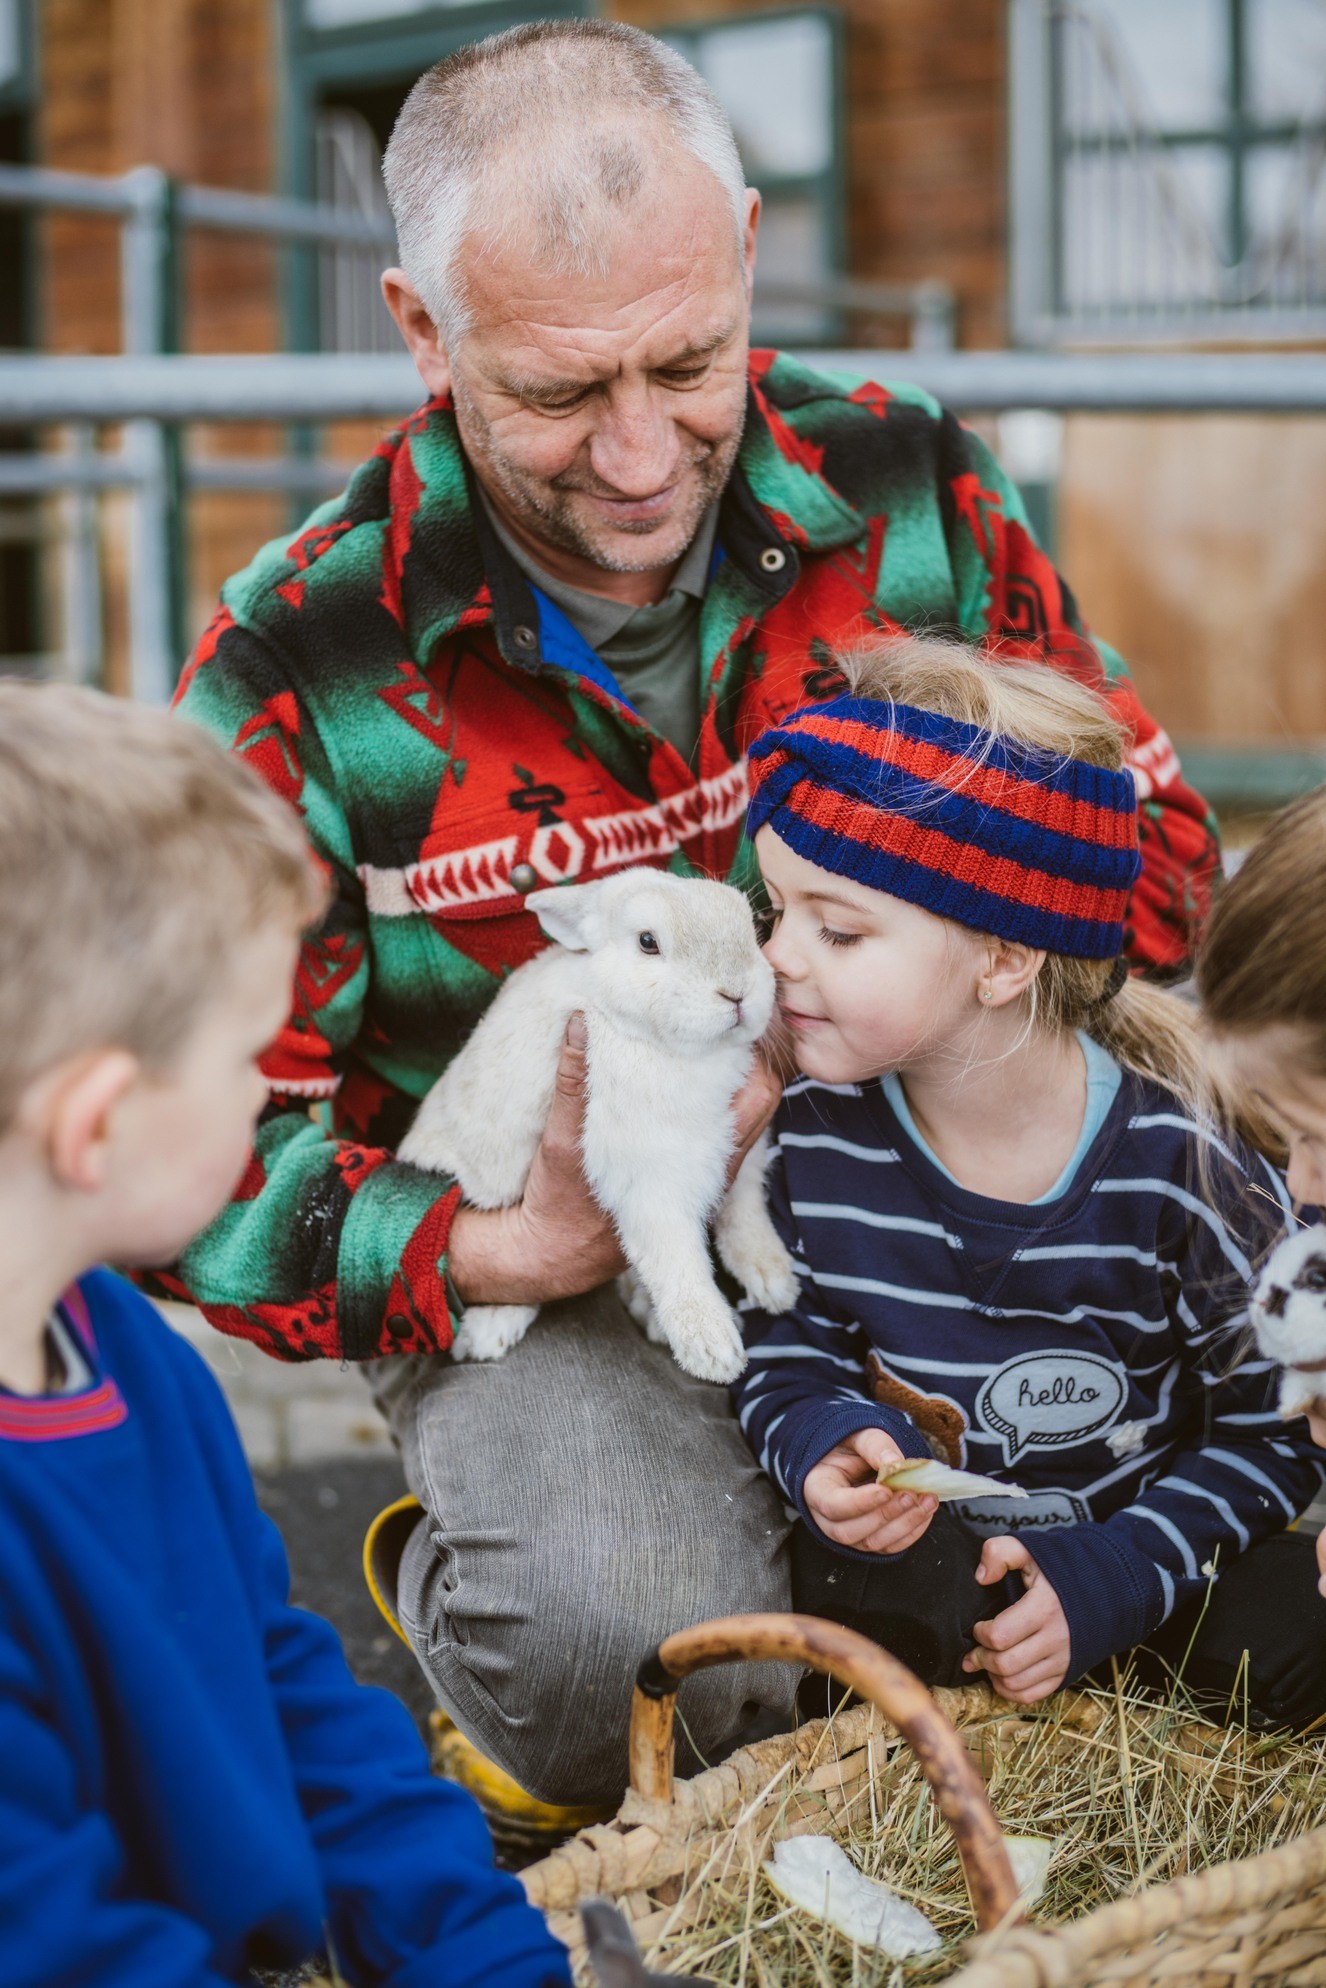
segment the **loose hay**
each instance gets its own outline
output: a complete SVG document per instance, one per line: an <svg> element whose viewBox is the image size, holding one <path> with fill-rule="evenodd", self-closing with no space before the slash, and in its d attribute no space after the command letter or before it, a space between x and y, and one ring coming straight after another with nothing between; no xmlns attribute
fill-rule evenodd
<svg viewBox="0 0 1326 1988"><path fill-rule="evenodd" d="M629 1795L616 1828L627 1832L610 1846L608 1829L588 1832L618 1894L651 1965L669 1972L704 1974L731 1988L926 1988L959 1970L973 1925L953 1840L908 1749L872 1707L859 1706L801 1730L794 1757L772 1764L788 1742L766 1741L746 1757L769 1764L766 1775L742 1773L742 1802L732 1820L719 1824L720 1769L693 1782L701 1826L669 1861L659 1815ZM1135 1691L1126 1678L1113 1691L1068 1692L1031 1711L995 1698L986 1686L937 1694L981 1768L999 1824L1010 1834L1062 1838L1032 1922L1063 1925L1143 1887L1276 1848L1318 1825L1326 1792L1321 1735L1266 1734L1206 1723L1177 1688L1165 1703ZM774 1840L812 1830L833 1833L866 1874L884 1879L930 1918L946 1942L943 1953L896 1962L863 1950L780 1899L760 1870ZM551 1909L573 1903L553 1858L537 1871L555 1873L544 1900ZM575 1918L564 1910L553 1914L554 1928L570 1939Z"/></svg>

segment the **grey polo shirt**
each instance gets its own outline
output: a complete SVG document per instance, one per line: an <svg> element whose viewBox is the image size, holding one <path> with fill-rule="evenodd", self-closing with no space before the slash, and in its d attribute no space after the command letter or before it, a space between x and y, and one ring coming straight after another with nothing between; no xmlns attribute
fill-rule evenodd
<svg viewBox="0 0 1326 1988"><path fill-rule="evenodd" d="M717 503L706 512L662 602L636 607L577 589L548 575L511 537L480 490L487 518L504 547L527 578L554 602L617 679L628 702L690 763L698 741L701 707L699 624L717 530Z"/></svg>

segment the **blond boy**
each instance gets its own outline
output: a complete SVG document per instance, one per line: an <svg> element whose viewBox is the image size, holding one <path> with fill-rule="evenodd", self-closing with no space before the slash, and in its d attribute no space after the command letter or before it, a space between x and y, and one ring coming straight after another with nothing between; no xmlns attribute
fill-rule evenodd
<svg viewBox="0 0 1326 1988"><path fill-rule="evenodd" d="M332 1630L287 1602L283 1547L259 1512L235 1433L211 1376L140 1295L98 1264L168 1261L223 1206L249 1162L252 1125L267 1095L256 1061L286 1017L299 934L322 910L324 891L293 813L194 727L79 690L0 682L0 1512L0 1979L11 1985L125 1981L137 1988L221 1988L329 1951L348 1984L489 1984L549 1988L568 1979L565 1956L514 1881L495 1872L485 1829L469 1798L432 1778L403 1708L352 1681Z"/></svg>

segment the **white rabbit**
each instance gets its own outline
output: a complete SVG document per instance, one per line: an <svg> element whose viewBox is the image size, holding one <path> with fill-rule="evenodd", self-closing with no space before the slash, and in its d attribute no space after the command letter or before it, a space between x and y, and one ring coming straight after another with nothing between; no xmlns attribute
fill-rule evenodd
<svg viewBox="0 0 1326 1988"><path fill-rule="evenodd" d="M1260 1351L1283 1366L1278 1409L1286 1419L1307 1412L1326 1389L1326 1228L1320 1225L1295 1231L1277 1245L1258 1276L1252 1295L1251 1317Z"/></svg>
<svg viewBox="0 0 1326 1988"><path fill-rule="evenodd" d="M565 1027L572 1012L583 1011L588 1035L583 1167L592 1192L613 1219L632 1272L621 1282L633 1313L698 1378L730 1382L745 1366L745 1351L732 1312L714 1281L706 1241L711 1217L721 1260L755 1302L772 1311L786 1310L796 1298L796 1272L765 1208L763 1182L769 1147L763 1138L750 1151L725 1196L726 1166L736 1142L731 1100L745 1079L774 1005L774 976L759 949L747 900L730 886L639 867L588 883L539 890L525 900L555 945L512 974L454 1060L426 1097L399 1153L401 1160L457 1178L467 1203L486 1210L518 1202L549 1112ZM458 1359L496 1359L518 1342L537 1313L534 1306L469 1306L451 1352Z"/></svg>

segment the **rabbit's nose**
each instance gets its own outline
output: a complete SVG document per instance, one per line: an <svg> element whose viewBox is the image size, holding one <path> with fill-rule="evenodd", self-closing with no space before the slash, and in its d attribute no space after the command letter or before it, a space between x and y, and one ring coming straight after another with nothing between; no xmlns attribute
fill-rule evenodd
<svg viewBox="0 0 1326 1988"><path fill-rule="evenodd" d="M732 1004L736 1011L736 1021L741 1021L744 996L730 993L723 990L718 990L720 998Z"/></svg>
<svg viewBox="0 0 1326 1988"><path fill-rule="evenodd" d="M1273 1285L1260 1302L1261 1309L1269 1316L1278 1318L1284 1315L1288 1294L1284 1288Z"/></svg>

